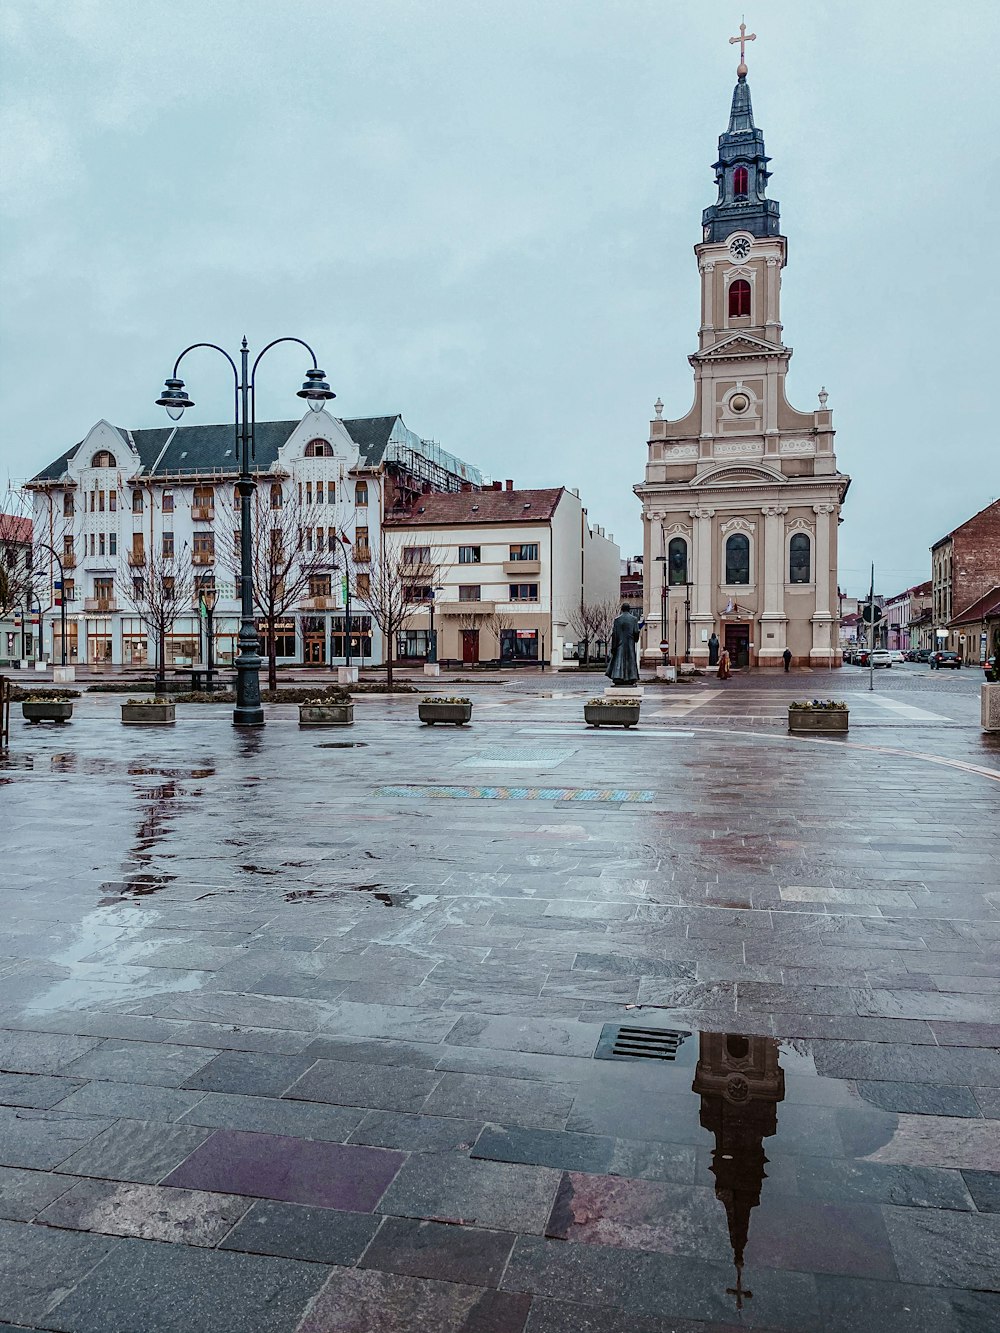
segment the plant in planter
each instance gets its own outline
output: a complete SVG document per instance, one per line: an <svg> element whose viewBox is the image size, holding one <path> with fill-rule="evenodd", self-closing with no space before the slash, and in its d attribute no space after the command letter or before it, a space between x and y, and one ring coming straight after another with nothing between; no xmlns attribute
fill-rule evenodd
<svg viewBox="0 0 1000 1333"><path fill-rule="evenodd" d="M438 722L455 724L461 726L471 721L473 704L470 699L462 697L429 697L418 702L418 714L420 722L427 725L433 725Z"/></svg>
<svg viewBox="0 0 1000 1333"><path fill-rule="evenodd" d="M325 727L354 725L354 703L349 693L328 691L321 696L302 701L299 705L299 727Z"/></svg>
<svg viewBox="0 0 1000 1333"><path fill-rule="evenodd" d="M22 715L28 723L36 724L45 721L61 724L71 719L73 712L73 699L68 696L54 695L48 691L43 695L28 695L22 702Z"/></svg>
<svg viewBox="0 0 1000 1333"><path fill-rule="evenodd" d="M849 710L846 703L832 700L815 699L811 701L793 702L788 705L788 728L790 733L847 732L849 727Z"/></svg>
<svg viewBox="0 0 1000 1333"><path fill-rule="evenodd" d="M633 727L638 723L640 712L640 698L608 699L597 697L587 701L584 706L584 718L587 725L593 727L610 726Z"/></svg>
<svg viewBox="0 0 1000 1333"><path fill-rule="evenodd" d="M121 705L121 720L124 725L173 725L175 721L175 702L161 697L154 697L150 699L130 699Z"/></svg>

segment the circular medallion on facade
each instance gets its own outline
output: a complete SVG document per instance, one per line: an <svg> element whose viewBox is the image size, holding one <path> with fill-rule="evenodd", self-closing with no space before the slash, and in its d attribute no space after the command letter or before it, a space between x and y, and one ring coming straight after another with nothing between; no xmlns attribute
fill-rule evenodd
<svg viewBox="0 0 1000 1333"><path fill-rule="evenodd" d="M752 237L741 233L732 237L729 242L729 252L733 261L740 263L744 261L749 257L752 247Z"/></svg>
<svg viewBox="0 0 1000 1333"><path fill-rule="evenodd" d="M729 410L735 414L741 414L747 411L750 405L749 397L744 393L740 392L732 395L729 401Z"/></svg>

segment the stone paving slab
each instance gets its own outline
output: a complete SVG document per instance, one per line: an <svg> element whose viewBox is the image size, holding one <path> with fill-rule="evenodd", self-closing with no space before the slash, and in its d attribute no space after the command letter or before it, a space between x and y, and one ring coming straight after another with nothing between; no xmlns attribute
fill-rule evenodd
<svg viewBox="0 0 1000 1333"><path fill-rule="evenodd" d="M117 728L114 700L86 697L70 737L24 736L3 790L18 837L0 873L0 903L11 931L0 947L0 1191L8 1274L28 1274L21 1306L0 1286L0 1319L54 1330L153 1333L161 1329L441 1329L445 1333L731 1333L736 1327L797 1333L991 1333L1000 1322L996 1219L1000 1216L999 895L991 886L1000 845L996 815L1000 751L965 723L958 692L893 681L922 716L855 699L860 734L834 746L785 739L772 724L799 683L687 685L683 733L667 715L629 736L583 735L575 686L552 698L521 678L466 733L408 730L410 700L360 700L357 750L325 751L279 705L251 747L215 705L190 714L147 755L143 737ZM514 801L485 786L464 799L438 795L465 763L506 747L546 748L540 731L581 737L559 761L559 788ZM593 1059L606 1023L690 1033L680 1064ZM564 800L565 792L649 792L642 802ZM102 842L69 857L92 832L94 791L103 794ZM375 796L402 774L421 799ZM36 848L56 823L65 835L39 867ZM64 885L54 920L49 885Z"/></svg>

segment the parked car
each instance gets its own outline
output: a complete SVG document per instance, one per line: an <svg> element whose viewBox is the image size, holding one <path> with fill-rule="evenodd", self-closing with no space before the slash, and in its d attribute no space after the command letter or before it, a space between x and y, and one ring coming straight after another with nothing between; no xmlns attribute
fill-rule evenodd
<svg viewBox="0 0 1000 1333"><path fill-rule="evenodd" d="M894 664L906 662L907 658L904 652L899 649L888 650Z"/></svg>
<svg viewBox="0 0 1000 1333"><path fill-rule="evenodd" d="M919 648L914 652L913 660L919 663L928 663L930 656L930 649L926 648Z"/></svg>
<svg viewBox="0 0 1000 1333"><path fill-rule="evenodd" d="M931 669L951 668L960 669L962 665L961 659L955 651L939 650L930 654L929 661Z"/></svg>
<svg viewBox="0 0 1000 1333"><path fill-rule="evenodd" d="M889 650L877 648L870 654L871 664L874 668L891 668L893 664L893 655Z"/></svg>

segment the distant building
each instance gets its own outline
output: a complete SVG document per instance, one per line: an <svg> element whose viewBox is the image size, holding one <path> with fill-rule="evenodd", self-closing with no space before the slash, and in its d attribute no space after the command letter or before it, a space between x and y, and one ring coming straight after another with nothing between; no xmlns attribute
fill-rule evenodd
<svg viewBox="0 0 1000 1333"><path fill-rule="evenodd" d="M589 523L578 493L565 488L519 489L510 481L478 491L421 495L409 512L385 516L386 541L394 541L404 565L429 572L438 585L428 582L413 600L427 604L409 615L395 647L396 660L426 661L430 645L431 605L433 601L439 662L519 664L564 661L563 646L585 636L580 617L581 609L611 604L619 600L620 552L609 533Z"/></svg>
<svg viewBox="0 0 1000 1333"><path fill-rule="evenodd" d="M992 590L1000 585L1000 500L996 500L931 546L933 633L936 647L959 652L966 663L978 663L984 648L982 637L987 631L984 617Z"/></svg>
<svg viewBox="0 0 1000 1333"><path fill-rule="evenodd" d="M620 581L620 598L623 603L627 602L641 608L643 602L644 574L643 557L639 555L621 560Z"/></svg>
<svg viewBox="0 0 1000 1333"><path fill-rule="evenodd" d="M239 621L236 533L238 457L233 425L210 424L131 430L102 421L27 484L34 498L35 536L59 552L66 575L68 662L139 666L154 662L156 649L129 595L154 566L177 569L178 586L193 587L164 645L167 664L200 663L203 649L197 592L202 589L215 592L214 662L225 666L234 660ZM419 495L483 485L480 471L408 429L399 415L343 420L310 411L300 420L257 422L255 471L260 506L276 515L294 514L314 573L295 602L273 627L278 662L329 665L345 661L346 634L350 634L354 662L383 661L379 630L355 599L349 628L346 624L345 579L354 591L365 584L385 513L404 512ZM58 564L42 550L40 577L45 657L60 658L60 617L54 609ZM193 566L193 579L182 579L183 568Z"/></svg>
<svg viewBox="0 0 1000 1333"><path fill-rule="evenodd" d="M34 658L38 639L38 604L33 594L32 561L33 526L30 518L12 513L0 513L0 666Z"/></svg>
<svg viewBox="0 0 1000 1333"><path fill-rule="evenodd" d="M921 617L924 611L929 609L931 600L931 582L927 581L907 589L884 601L883 608L886 647L892 650L908 650L922 646L918 641Z"/></svg>

